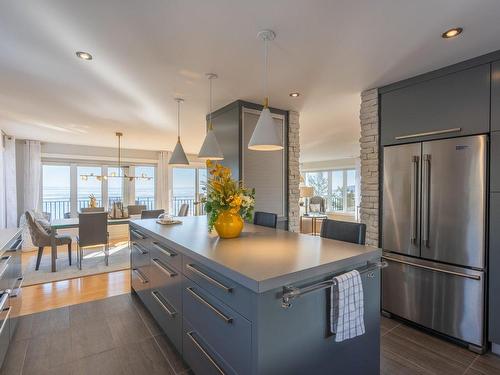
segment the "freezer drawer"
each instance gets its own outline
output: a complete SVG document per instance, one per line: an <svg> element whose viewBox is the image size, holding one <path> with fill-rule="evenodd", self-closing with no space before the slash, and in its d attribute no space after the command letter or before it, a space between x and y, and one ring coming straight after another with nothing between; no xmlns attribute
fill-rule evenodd
<svg viewBox="0 0 500 375"><path fill-rule="evenodd" d="M384 257L390 265L382 271L382 309L388 312L447 335L478 346L484 346L484 272L443 265L438 263L398 255L391 253L384 253Z"/></svg>

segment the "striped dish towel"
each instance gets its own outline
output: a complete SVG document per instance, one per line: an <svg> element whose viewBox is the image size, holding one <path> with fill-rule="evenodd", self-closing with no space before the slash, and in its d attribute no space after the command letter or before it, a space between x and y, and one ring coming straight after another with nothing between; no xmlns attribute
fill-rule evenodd
<svg viewBox="0 0 500 375"><path fill-rule="evenodd" d="M364 317L364 300L362 283L360 275L356 269L338 276L334 277L334 284L331 289L331 309L330 313L331 331L335 335L335 341L339 342L365 334Z"/></svg>

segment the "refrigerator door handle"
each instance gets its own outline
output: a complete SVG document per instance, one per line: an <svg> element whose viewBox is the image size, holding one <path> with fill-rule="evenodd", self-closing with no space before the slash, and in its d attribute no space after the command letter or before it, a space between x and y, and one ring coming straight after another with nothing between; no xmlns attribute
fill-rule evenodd
<svg viewBox="0 0 500 375"><path fill-rule="evenodd" d="M423 194L422 195L423 199L422 206L422 216L423 222L422 239L425 247L429 248L430 244L429 242L430 232L430 211L429 207L430 203L430 184L431 162L431 154L423 154L423 170L424 174L423 178L422 189Z"/></svg>
<svg viewBox="0 0 500 375"><path fill-rule="evenodd" d="M411 215L410 213L411 219L411 242L415 244L417 242L418 220L417 208L418 206L418 186L419 156L413 156L412 161L412 169L413 167L412 173L410 198L411 204Z"/></svg>
<svg viewBox="0 0 500 375"><path fill-rule="evenodd" d="M461 277L462 277L474 280L481 280L481 276L477 275L473 275L452 271L443 269L424 265L416 263L398 259L391 257L385 256L385 255L381 258L398 263L400 263L414 267L426 269L432 271L439 272L456 276Z"/></svg>

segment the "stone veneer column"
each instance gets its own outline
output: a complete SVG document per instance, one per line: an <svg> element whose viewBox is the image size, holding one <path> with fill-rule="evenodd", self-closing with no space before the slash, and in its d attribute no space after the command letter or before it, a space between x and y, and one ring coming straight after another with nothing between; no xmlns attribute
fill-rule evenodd
<svg viewBox="0 0 500 375"><path fill-rule="evenodd" d="M378 246L379 242L379 145L379 126L378 103L378 89L371 89L361 93L360 121L361 129L360 145L361 173L361 193L360 214L361 222L366 224L367 228L366 237L366 245Z"/></svg>
<svg viewBox="0 0 500 375"><path fill-rule="evenodd" d="M294 111L289 111L288 148L288 221L289 231L295 232L299 232L299 196L300 198L299 189L300 180L299 161L300 154L299 133L299 113Z"/></svg>

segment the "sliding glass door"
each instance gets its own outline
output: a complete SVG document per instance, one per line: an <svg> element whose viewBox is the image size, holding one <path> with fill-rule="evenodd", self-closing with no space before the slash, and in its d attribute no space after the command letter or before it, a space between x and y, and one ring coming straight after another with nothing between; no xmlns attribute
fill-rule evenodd
<svg viewBox="0 0 500 375"><path fill-rule="evenodd" d="M50 218L62 218L66 215L69 216L71 212L71 182L70 165L43 165L42 174L42 212L49 214Z"/></svg>
<svg viewBox="0 0 500 375"><path fill-rule="evenodd" d="M172 181L171 210L172 214L177 215L182 204L187 204L189 207L188 215L199 215L204 213L203 207L200 203L201 196L205 193L205 189L207 178L206 168L173 168L172 173Z"/></svg>

